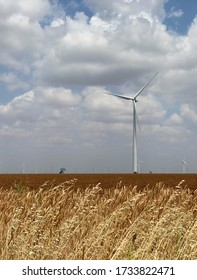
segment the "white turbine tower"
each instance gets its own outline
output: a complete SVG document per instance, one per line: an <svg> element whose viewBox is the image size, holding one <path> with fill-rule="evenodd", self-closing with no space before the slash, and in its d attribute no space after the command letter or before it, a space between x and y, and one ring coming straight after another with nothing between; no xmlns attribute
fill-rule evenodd
<svg viewBox="0 0 197 280"><path fill-rule="evenodd" d="M158 73L155 73L155 75L139 90L134 96L134 97L125 96L116 94L112 94L107 92L104 92L110 95L115 96L119 98L121 98L125 100L132 101L133 107L133 161L133 173L138 173L138 168L137 151L137 118L136 107L135 103L137 102L137 98L139 95L149 84L155 77Z"/></svg>

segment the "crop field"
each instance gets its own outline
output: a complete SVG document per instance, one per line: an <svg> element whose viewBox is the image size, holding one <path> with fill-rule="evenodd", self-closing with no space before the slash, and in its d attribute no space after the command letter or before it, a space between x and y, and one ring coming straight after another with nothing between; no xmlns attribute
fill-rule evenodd
<svg viewBox="0 0 197 280"><path fill-rule="evenodd" d="M0 179L0 259L40 260L51 259L59 260L63 259L67 260L82 259L88 260L139 259L182 259L186 260L197 259L197 176L193 174L60 174L29 174L17 175L1 174Z"/></svg>

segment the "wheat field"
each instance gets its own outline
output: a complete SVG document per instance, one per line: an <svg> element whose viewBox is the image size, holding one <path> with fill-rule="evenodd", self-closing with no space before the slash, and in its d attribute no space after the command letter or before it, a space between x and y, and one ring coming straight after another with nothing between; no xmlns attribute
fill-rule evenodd
<svg viewBox="0 0 197 280"><path fill-rule="evenodd" d="M137 259L154 260L158 259L186 260L197 259L197 190L189 190L183 180L173 188L161 182L156 183L154 187L147 187L140 189L135 186L125 186L121 181L111 188L106 188L99 183L81 188L75 185L78 180L74 178L58 185L45 188L45 184L34 190L19 184L14 184L9 188L0 188L0 260L45 260L50 259L63 260L90 260Z"/></svg>

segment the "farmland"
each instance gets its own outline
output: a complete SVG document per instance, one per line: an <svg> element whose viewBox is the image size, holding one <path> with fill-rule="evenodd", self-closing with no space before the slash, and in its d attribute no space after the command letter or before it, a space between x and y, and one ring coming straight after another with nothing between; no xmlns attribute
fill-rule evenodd
<svg viewBox="0 0 197 280"><path fill-rule="evenodd" d="M197 176L193 174L60 174L29 174L17 175L1 174L0 182L0 259L197 259Z"/></svg>

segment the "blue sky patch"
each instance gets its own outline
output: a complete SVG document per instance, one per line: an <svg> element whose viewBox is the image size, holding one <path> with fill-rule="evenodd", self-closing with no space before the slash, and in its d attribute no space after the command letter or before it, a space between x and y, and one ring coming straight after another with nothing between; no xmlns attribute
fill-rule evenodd
<svg viewBox="0 0 197 280"><path fill-rule="evenodd" d="M165 4L165 8L167 16L164 22L164 24L166 24L168 30L174 31L175 32L181 35L183 35L187 34L189 28L192 22L197 14L197 1L195 0L168 0Z"/></svg>

